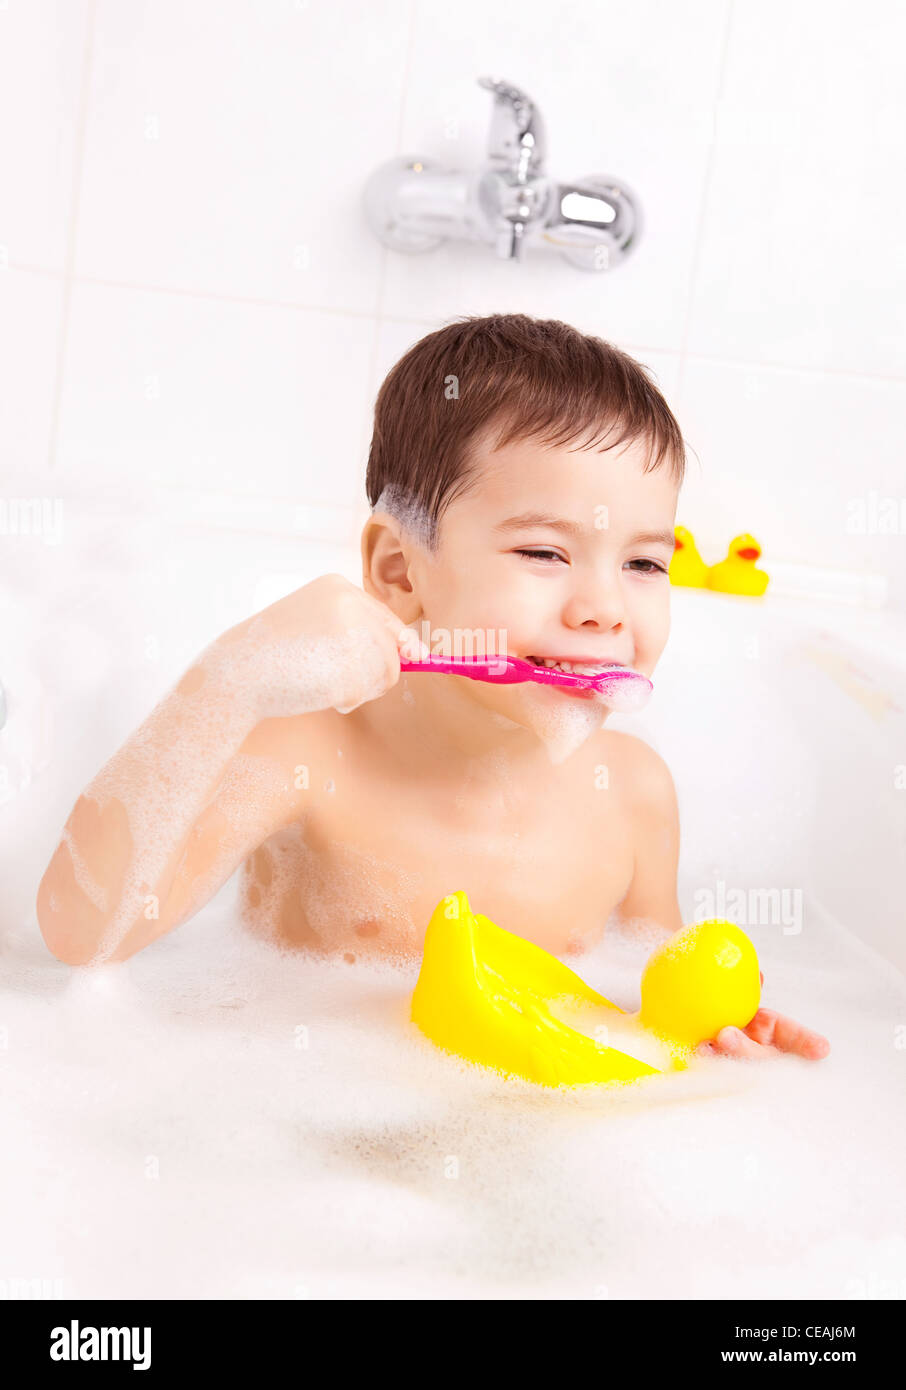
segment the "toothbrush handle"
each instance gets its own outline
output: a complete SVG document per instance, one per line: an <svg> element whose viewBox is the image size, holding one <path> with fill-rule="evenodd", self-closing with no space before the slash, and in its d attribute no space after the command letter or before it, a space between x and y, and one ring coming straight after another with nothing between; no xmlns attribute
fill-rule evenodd
<svg viewBox="0 0 906 1390"><path fill-rule="evenodd" d="M514 684L530 681L540 684L572 689L585 692L613 690L625 682L637 687L644 686L650 691L653 685L647 678L629 669L615 668L600 676L594 677L532 666L529 662L517 657L502 656L471 659L457 659L433 655L423 661L400 661L400 671L425 671L461 675L489 683Z"/></svg>
<svg viewBox="0 0 906 1390"><path fill-rule="evenodd" d="M474 659L456 659L433 655L425 660L400 661L400 672L431 671L437 673L461 675L484 682L504 684L521 683L530 677L521 671L515 658L497 657ZM527 671L531 669L527 663L519 663L525 666Z"/></svg>

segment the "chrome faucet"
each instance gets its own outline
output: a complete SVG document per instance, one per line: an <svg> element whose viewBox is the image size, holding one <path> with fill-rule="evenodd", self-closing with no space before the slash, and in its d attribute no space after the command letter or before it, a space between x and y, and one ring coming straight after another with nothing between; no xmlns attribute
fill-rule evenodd
<svg viewBox="0 0 906 1390"><path fill-rule="evenodd" d="M577 267L595 272L615 268L636 245L642 228L639 201L624 182L599 174L560 184L545 173L546 146L545 127L538 107L524 91L500 78L482 77L477 82L494 96L486 168L471 173L452 169L433 159L406 155L381 165L368 180L364 195L365 214L372 231L388 248L410 254L434 249L450 238L490 243L502 259L520 261L524 244L551 246Z"/></svg>
<svg viewBox="0 0 906 1390"><path fill-rule="evenodd" d="M478 201L495 233L496 252L504 258L518 259L526 230L540 221L548 209L551 187L543 172L546 150L543 121L532 100L519 89L499 79L486 77L478 79L480 85L495 94L488 148L489 169L479 178Z"/></svg>

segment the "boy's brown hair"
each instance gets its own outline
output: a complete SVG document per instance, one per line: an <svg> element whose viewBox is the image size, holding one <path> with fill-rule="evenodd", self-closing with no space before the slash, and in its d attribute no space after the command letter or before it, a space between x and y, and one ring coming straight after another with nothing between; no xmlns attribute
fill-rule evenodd
<svg viewBox="0 0 906 1390"><path fill-rule="evenodd" d="M584 449L591 447L603 427L607 449L639 437L649 442L648 472L667 460L678 485L682 482L686 452L680 428L645 367L611 344L560 321L535 319L520 313L463 317L419 340L392 368L378 392L366 477L367 495L373 509L380 501L428 523L427 544L435 547L440 519L449 503L466 491L475 475L470 454L475 438L493 423L499 427L494 449L527 437L558 446L582 437Z"/></svg>

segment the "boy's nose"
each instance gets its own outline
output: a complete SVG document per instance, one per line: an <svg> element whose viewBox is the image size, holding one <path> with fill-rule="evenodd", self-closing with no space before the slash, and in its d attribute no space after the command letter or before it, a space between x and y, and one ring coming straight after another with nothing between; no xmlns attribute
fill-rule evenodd
<svg viewBox="0 0 906 1390"><path fill-rule="evenodd" d="M568 601L564 610L563 619L566 626L575 629L583 628L589 631L611 632L622 625L625 619L625 607L621 593L609 587L602 586L594 592L584 591L580 594L573 595Z"/></svg>

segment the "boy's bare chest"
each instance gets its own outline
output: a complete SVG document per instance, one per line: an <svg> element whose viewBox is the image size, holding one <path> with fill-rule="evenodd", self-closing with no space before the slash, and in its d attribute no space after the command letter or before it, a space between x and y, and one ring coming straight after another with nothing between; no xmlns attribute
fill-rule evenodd
<svg viewBox="0 0 906 1390"><path fill-rule="evenodd" d="M522 790L483 778L433 787L410 777L392 783L358 775L347 764L338 776L321 779L298 822L286 827L249 857L243 887L244 909L249 926L284 943L357 956L401 951L419 955L428 919L442 896L465 889L475 910L557 954L581 950L599 936L610 913L629 889L634 849L618 795L576 795L562 776L552 785Z"/></svg>

